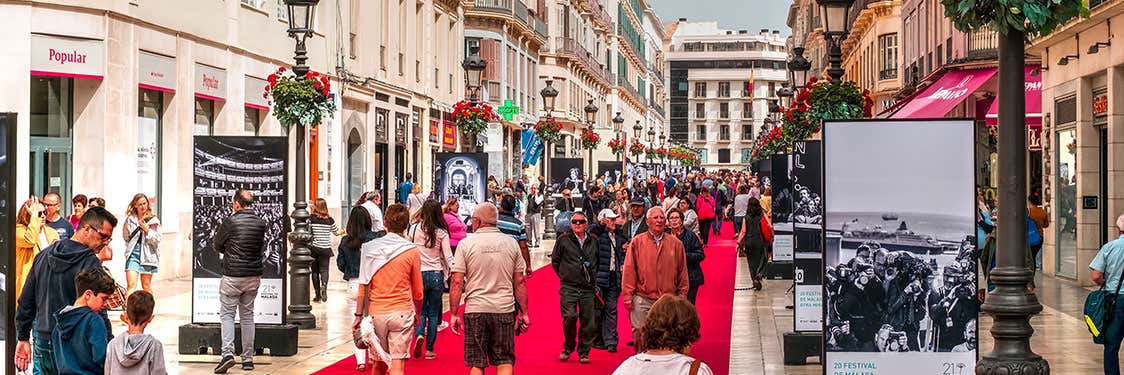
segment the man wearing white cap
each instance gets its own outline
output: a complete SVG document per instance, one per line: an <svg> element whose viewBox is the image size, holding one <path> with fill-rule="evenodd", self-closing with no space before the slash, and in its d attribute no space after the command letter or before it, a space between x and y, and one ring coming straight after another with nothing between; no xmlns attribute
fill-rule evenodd
<svg viewBox="0 0 1124 375"><path fill-rule="evenodd" d="M600 340L596 340L595 348L605 349L614 354L618 343L617 322L618 318L617 307L618 298L621 292L621 271L625 255L623 247L627 240L621 228L627 220L610 209L602 209L598 215L598 221L601 225L602 230L597 233L599 249L598 257L597 284L600 294L604 301L604 307L600 312L598 319L601 330Z"/></svg>

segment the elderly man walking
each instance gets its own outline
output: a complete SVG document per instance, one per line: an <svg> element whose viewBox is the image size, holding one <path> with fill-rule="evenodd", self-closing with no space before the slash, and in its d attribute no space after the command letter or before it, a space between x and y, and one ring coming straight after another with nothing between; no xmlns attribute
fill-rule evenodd
<svg viewBox="0 0 1124 375"><path fill-rule="evenodd" d="M589 353L595 340L600 332L595 321L597 300L595 278L598 267L598 240L588 233L589 220L584 212L575 212L571 220L572 230L561 235L556 242L551 254L551 264L561 283L560 291L561 313L563 319L564 347L560 355L560 361L567 361L576 347L580 363L590 363ZM578 325L580 319L580 332Z"/></svg>
<svg viewBox="0 0 1124 375"><path fill-rule="evenodd" d="M689 280L684 246L675 236L665 233L666 218L662 208L657 206L648 210L646 217L647 232L636 235L626 247L626 254L622 274L622 295L624 306L629 312L631 326L637 352L643 351L643 337L638 337L653 303L665 294L674 294L685 299L689 291Z"/></svg>
<svg viewBox="0 0 1124 375"><path fill-rule="evenodd" d="M499 212L493 203L484 203L477 206L471 220L475 232L460 242L455 256L450 291L451 330L454 334L461 335L462 328L465 335L465 365L471 368L470 374L482 375L487 367L497 366L497 375L512 375L515 361L514 338L516 331L525 331L531 322L527 313L528 299L525 277L527 266L515 239L500 232L497 226ZM460 304L463 293L465 303L464 320L460 317ZM521 316L516 316L516 301L524 308Z"/></svg>

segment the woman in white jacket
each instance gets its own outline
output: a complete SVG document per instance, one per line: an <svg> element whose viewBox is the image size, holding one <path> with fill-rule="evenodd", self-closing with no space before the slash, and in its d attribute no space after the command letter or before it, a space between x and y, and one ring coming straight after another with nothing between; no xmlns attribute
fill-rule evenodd
<svg viewBox="0 0 1124 375"><path fill-rule="evenodd" d="M137 281L139 276L141 288L152 294L151 281L153 275L158 272L159 258L159 246L161 239L159 228L159 222L151 208L149 198L144 194L136 194L130 202L126 211L126 219L122 229L124 238L126 242L126 264L127 296L137 289Z"/></svg>

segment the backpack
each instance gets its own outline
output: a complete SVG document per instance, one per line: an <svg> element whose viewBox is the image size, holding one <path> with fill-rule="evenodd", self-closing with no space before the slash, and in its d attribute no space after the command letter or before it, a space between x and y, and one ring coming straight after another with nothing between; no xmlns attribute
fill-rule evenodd
<svg viewBox="0 0 1124 375"><path fill-rule="evenodd" d="M1122 280L1118 284L1115 291L1110 293L1104 289L1104 285L1098 290L1089 293L1085 300L1084 304L1083 313L1085 322L1089 331L1093 336L1094 343L1100 344L1104 344L1106 331L1113 321L1116 301L1120 288L1120 284L1124 284L1124 271L1121 275Z"/></svg>
<svg viewBox="0 0 1124 375"><path fill-rule="evenodd" d="M1032 247L1042 245L1043 241L1042 235L1039 231L1035 222L1028 214L1027 219L1027 244Z"/></svg>

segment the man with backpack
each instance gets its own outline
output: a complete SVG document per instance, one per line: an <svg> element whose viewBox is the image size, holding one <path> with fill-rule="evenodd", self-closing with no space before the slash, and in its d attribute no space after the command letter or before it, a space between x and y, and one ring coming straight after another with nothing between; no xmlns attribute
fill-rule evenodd
<svg viewBox="0 0 1124 375"><path fill-rule="evenodd" d="M1124 215L1117 217L1116 224L1120 237L1104 245L1093 259L1089 266L1091 270L1091 277L1094 282L1101 286L1103 290L1114 291L1119 295L1121 279L1124 275ZM1119 363L1119 352L1124 335L1124 303L1115 303L1111 316L1123 319L1113 319L1103 333L1104 357L1104 362L1103 366L1105 374L1120 374Z"/></svg>

